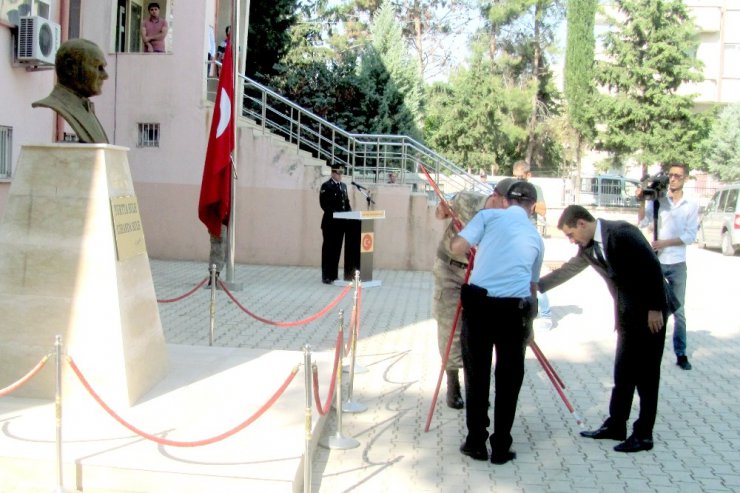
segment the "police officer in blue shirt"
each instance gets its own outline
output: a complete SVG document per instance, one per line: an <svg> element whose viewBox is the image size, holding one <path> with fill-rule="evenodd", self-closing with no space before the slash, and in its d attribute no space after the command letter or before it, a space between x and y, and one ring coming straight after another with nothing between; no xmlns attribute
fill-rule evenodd
<svg viewBox="0 0 740 493"><path fill-rule="evenodd" d="M510 448L512 443L511 432L519 393L523 379L526 347L531 336L531 320L537 314L536 287L544 253L544 242L529 218L537 199L537 192L533 185L524 181L514 183L506 193L505 209L486 209L479 212L458 235L451 239L450 248L455 254L465 254L475 245L477 250L469 284L463 285L461 295L463 308L461 340L466 390L466 423L469 433L459 450L477 461L489 459L486 443L489 423L488 410L492 353L495 345L496 355L494 417L494 432L490 437L492 463L503 464L517 456Z"/></svg>

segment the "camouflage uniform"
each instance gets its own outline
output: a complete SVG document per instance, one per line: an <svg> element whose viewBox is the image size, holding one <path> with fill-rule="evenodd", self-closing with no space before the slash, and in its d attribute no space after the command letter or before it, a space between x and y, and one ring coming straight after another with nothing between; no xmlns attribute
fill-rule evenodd
<svg viewBox="0 0 740 493"><path fill-rule="evenodd" d="M451 219L438 246L433 272L435 282L432 309L433 316L437 322L438 347L441 357L444 357L460 296L460 287L464 281L468 260L465 256L453 256L449 249L450 239L457 234ZM465 224L484 206L487 196L477 192L464 191L457 194L451 204L459 219ZM446 367L448 371L462 369L462 358L460 341L461 321L458 322Z"/></svg>

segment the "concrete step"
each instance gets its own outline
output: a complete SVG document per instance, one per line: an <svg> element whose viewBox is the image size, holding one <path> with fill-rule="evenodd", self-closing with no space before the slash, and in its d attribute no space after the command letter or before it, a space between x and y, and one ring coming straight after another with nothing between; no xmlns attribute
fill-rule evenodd
<svg viewBox="0 0 740 493"><path fill-rule="evenodd" d="M62 456L64 485L67 490L83 490L87 492L158 492L199 493L205 491L232 492L257 491L270 493L302 491L306 426L305 379L302 367L303 353L299 351L274 351L240 348L168 345L169 369L167 376L130 409L114 409L127 422L147 433L171 440L195 441L221 435L253 416L268 401L297 365L302 366L280 399L258 419L234 435L212 444L198 447L179 447L158 444L131 431L116 421L86 394L62 405ZM49 492L57 483L55 428L55 410L53 402L34 399L6 397L0 400L0 417L4 432L0 434L0 476L4 485L12 485L22 491L46 488ZM326 397L334 354L314 352L313 360L318 365L321 397ZM314 404L312 411L312 446L316 445L325 421L317 412Z"/></svg>

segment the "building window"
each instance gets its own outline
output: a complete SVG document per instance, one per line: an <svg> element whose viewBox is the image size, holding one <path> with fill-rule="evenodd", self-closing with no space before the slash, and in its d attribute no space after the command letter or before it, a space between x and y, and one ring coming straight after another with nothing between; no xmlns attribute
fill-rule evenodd
<svg viewBox="0 0 740 493"><path fill-rule="evenodd" d="M35 15L48 19L50 15L50 7L48 1L36 0L10 0L6 1L0 1L0 20L14 24L18 26L20 17Z"/></svg>
<svg viewBox="0 0 740 493"><path fill-rule="evenodd" d="M12 156L12 127L0 126L0 178L11 178Z"/></svg>
<svg viewBox="0 0 740 493"><path fill-rule="evenodd" d="M137 147L141 148L154 147L159 147L160 137L160 123L138 123L138 140Z"/></svg>

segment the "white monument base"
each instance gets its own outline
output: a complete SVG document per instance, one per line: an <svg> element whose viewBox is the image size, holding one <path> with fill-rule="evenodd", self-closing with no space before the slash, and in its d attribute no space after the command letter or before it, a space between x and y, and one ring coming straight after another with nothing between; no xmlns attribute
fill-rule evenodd
<svg viewBox="0 0 740 493"><path fill-rule="evenodd" d="M113 406L131 405L166 374L167 354L144 240L138 215L126 148L102 144L23 145L0 227L0 387L4 388L26 374L46 354L53 352L55 335L62 335L64 352L72 358L93 387L107 403ZM54 399L55 390L54 357L28 384L13 392L14 396ZM84 390L70 380L77 379L65 361L62 365L65 402L75 401ZM112 205L123 201L127 215L116 215L118 226L114 225Z"/></svg>

